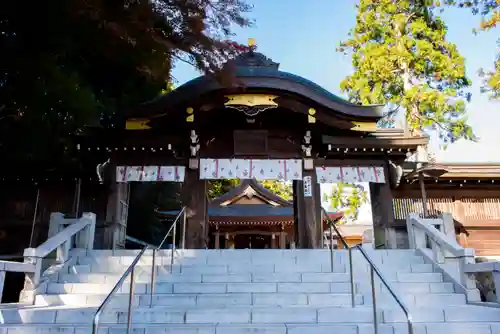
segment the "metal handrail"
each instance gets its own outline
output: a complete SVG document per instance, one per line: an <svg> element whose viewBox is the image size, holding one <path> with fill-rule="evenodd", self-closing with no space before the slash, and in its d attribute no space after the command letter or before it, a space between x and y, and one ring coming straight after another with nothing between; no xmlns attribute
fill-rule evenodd
<svg viewBox="0 0 500 334"><path fill-rule="evenodd" d="M175 219L173 223L167 232L159 245L156 249L158 250L161 249L161 248L167 239L170 234L170 232L174 231L174 235L173 236L174 238L173 243L175 247L175 237L176 225L180 217L184 212L186 209L185 205L178 214Z"/></svg>
<svg viewBox="0 0 500 334"><path fill-rule="evenodd" d="M331 272L333 272L334 268L333 244L333 229L336 233L340 239L344 247L344 248L348 250L349 270L350 277L351 297L351 303L352 307L355 307L355 290L353 273L352 250L349 246L347 242L344 238L340 233L335 223L329 216L326 210L322 206L321 209L329 223L330 231L330 256Z"/></svg>
<svg viewBox="0 0 500 334"><path fill-rule="evenodd" d="M144 247L145 246L149 246L151 248L156 248L156 246L148 243L136 238L126 235L125 238L125 240L130 242L135 243Z"/></svg>
<svg viewBox="0 0 500 334"><path fill-rule="evenodd" d="M140 260L147 250L152 248L147 244L139 253L127 269L122 275L111 291L106 297L97 310L93 317L92 334L97 334L100 317L106 306L112 298L113 296L123 284L127 277L130 275L130 279L129 302L128 307L127 330L127 334L130 334L132 319L132 310L135 285L134 276L135 269ZM156 251L160 249L172 231L173 231L173 245L171 259L171 267L172 269L174 255L176 232L176 226L180 217L185 211L186 207L183 207L176 218L158 247L154 248L153 249L150 296L150 308L152 305L152 298L154 293L156 280L155 277L155 261ZM185 231L186 219L183 219L183 233L182 248L185 244Z"/></svg>
<svg viewBox="0 0 500 334"><path fill-rule="evenodd" d="M394 291L383 276L370 257L362 247L360 244L353 247L349 247L346 241L339 231L335 223L328 215L327 211L322 206L322 211L329 222L331 247L330 248L330 254L332 270L333 272L333 252L332 229L334 230L342 242L343 246L348 249L350 270L351 297L352 303L352 307L355 307L355 295L353 271L352 250L354 249L358 249L370 266L371 282L373 305L374 329L374 333L378 334L378 326L376 306L376 296L374 280L374 275L376 274L402 309L407 319L408 327L408 333L413 334L413 324L412 317L408 309Z"/></svg>
<svg viewBox="0 0 500 334"><path fill-rule="evenodd" d="M127 334L129 334L131 329L132 315L132 304L134 293L135 284L134 277L134 272L137 265L139 261L149 247L145 246L139 253L127 269L122 275L111 291L106 297L99 307L94 315L93 319L92 328L92 334L97 334L100 317L104 309L118 289L122 286L127 277L130 275L129 303L128 306L127 330Z"/></svg>
<svg viewBox="0 0 500 334"><path fill-rule="evenodd" d="M170 264L170 272L174 271L173 270L174 258L174 251L176 251L176 227L179 220L182 215L183 217L182 240L181 245L181 249L185 249L186 224L186 217L185 213L186 209L185 205L181 210L176 217L174 221L161 242L157 248L153 248L152 261L151 278L150 299L150 308L152 307L153 301L153 296L155 291L156 281L156 254L161 248L167 239L171 232L173 232L172 239L172 244Z"/></svg>
<svg viewBox="0 0 500 334"><path fill-rule="evenodd" d="M407 319L408 329L408 333L413 334L413 325L412 316L408 308L404 304L383 276L380 271L366 252L361 245L357 245L351 248L359 250L367 262L369 263L370 267L371 284L372 290L374 326L374 333L378 334L377 310L376 309L376 298L374 278L374 273L378 276L381 282L385 285L389 292L403 311Z"/></svg>

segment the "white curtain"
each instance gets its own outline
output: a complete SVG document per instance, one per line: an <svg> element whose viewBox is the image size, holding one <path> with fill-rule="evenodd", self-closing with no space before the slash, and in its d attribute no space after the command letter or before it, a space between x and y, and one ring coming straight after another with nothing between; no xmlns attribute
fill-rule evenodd
<svg viewBox="0 0 500 334"><path fill-rule="evenodd" d="M260 179L271 179L288 181L293 180L302 180L302 159L296 159L269 160L249 159L200 159L200 179L249 179L253 178Z"/></svg>
<svg viewBox="0 0 500 334"><path fill-rule="evenodd" d="M319 183L334 183L338 182L351 183L370 182L375 183L385 183L384 167L369 166L349 167L316 167L317 181Z"/></svg>
<svg viewBox="0 0 500 334"><path fill-rule="evenodd" d="M116 182L183 182L185 177L185 166L118 166L116 169Z"/></svg>

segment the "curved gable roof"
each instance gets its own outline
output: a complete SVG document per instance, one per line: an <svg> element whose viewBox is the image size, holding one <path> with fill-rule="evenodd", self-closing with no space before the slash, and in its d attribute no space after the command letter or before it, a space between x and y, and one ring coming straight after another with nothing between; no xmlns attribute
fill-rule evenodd
<svg viewBox="0 0 500 334"><path fill-rule="evenodd" d="M226 68L232 69L239 84L232 87L225 87L210 76L201 76L185 83L170 93L142 105L138 108L148 109L151 113L154 110L165 110L166 106L178 105L184 103L189 103L204 94L241 86L246 89L273 90L302 96L315 102L325 108L344 115L358 118L377 119L381 118L384 113L382 105L373 105L365 106L352 103L330 92L312 81L297 75L279 70L279 65L260 53L250 51L240 55L226 64ZM141 113L140 109L135 112Z"/></svg>
<svg viewBox="0 0 500 334"><path fill-rule="evenodd" d="M279 196L273 193L268 190L260 183L255 179L246 179L242 180L240 184L225 194L211 201L210 206L224 206L223 204L227 202L231 203L234 202L242 197L247 196L248 192L248 187L252 189L256 196L258 196L270 203L272 202L284 207L289 207L293 206L293 203L285 200Z"/></svg>

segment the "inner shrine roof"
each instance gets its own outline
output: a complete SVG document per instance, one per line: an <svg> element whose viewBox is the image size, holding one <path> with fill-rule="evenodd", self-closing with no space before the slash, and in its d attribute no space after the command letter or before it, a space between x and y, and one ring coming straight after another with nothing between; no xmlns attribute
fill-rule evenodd
<svg viewBox="0 0 500 334"><path fill-rule="evenodd" d="M308 99L320 107L335 113L357 119L378 119L382 117L384 106L380 105L361 105L352 103L332 93L315 83L303 77L287 72L279 70L279 64L271 60L261 53L253 51L249 51L240 55L226 64L224 70L229 71L234 74L234 82L229 85L223 85L213 77L205 75L196 78L182 85L173 91L156 99L141 105L129 111L128 117L149 117L159 113L164 113L167 107L189 105L204 95L216 92L234 91L235 88L244 88L246 93L257 92L272 92L278 94L292 95Z"/></svg>
<svg viewBox="0 0 500 334"><path fill-rule="evenodd" d="M211 221L226 222L246 221L247 222L268 220L285 222L293 220L293 203L284 199L268 190L259 182L255 179L242 180L239 185L228 192L211 201L207 210L208 215ZM179 210L169 210L165 211L156 211L159 215L175 217L179 212ZM343 216L343 212L328 212L328 216L334 220L338 220ZM240 203L241 198L253 199L257 201Z"/></svg>
<svg viewBox="0 0 500 334"><path fill-rule="evenodd" d="M234 204L226 207L216 206L210 206L208 209L208 216L225 217L283 217L287 219L293 216L293 207L278 207L266 204L256 204L252 205L240 204ZM166 211L158 211L158 213L162 215L175 216L180 211L176 210L168 210Z"/></svg>

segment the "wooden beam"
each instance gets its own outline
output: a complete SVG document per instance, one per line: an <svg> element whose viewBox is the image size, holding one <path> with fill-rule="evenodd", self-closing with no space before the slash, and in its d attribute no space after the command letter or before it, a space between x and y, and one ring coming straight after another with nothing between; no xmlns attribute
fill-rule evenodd
<svg viewBox="0 0 500 334"><path fill-rule="evenodd" d="M369 160L365 159L332 159L316 158L314 162L315 166L319 167L326 166L324 167L347 166L385 166L385 159L376 160L370 159Z"/></svg>
<svg viewBox="0 0 500 334"><path fill-rule="evenodd" d="M422 145L426 145L428 142L428 138L424 137L383 137L379 138L375 137L344 137L323 135L322 140L323 144L329 144L336 147L347 148L354 147L363 148L389 148L393 147L400 148L411 148L416 149L417 146Z"/></svg>

